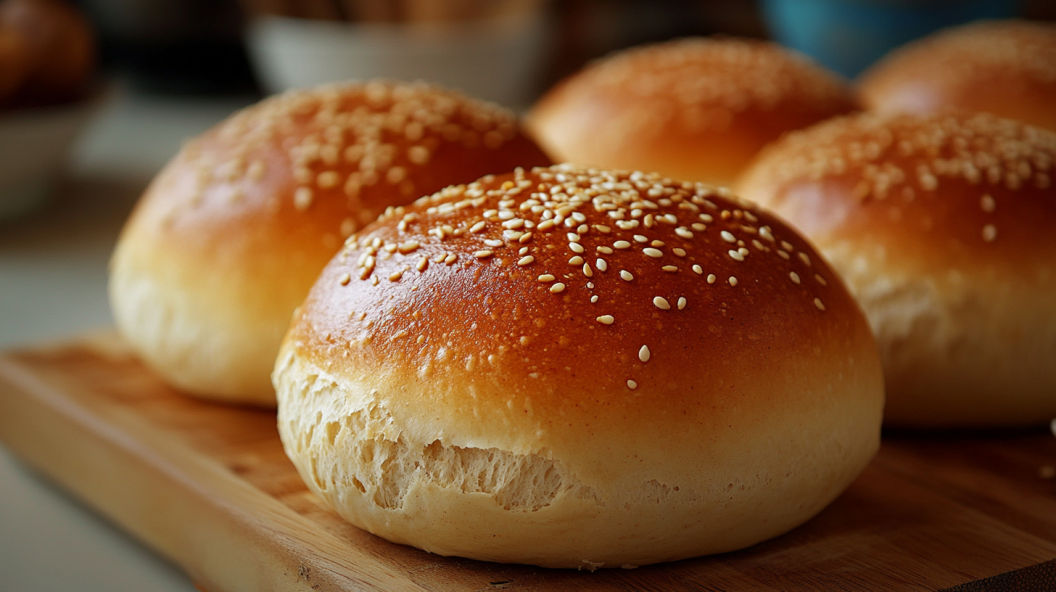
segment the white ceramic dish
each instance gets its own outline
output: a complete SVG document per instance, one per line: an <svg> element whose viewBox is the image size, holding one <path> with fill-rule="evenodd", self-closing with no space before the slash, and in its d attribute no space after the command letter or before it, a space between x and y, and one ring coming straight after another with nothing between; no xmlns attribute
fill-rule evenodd
<svg viewBox="0 0 1056 592"><path fill-rule="evenodd" d="M0 220L14 217L29 211L45 202L56 180L62 164L72 144L97 112L102 101L100 94L74 104L14 110L0 113Z"/></svg>
<svg viewBox="0 0 1056 592"><path fill-rule="evenodd" d="M381 78L410 81L424 80L462 91L472 96L516 108L530 105L549 43L550 33L544 13L460 23L341 23L277 17L264 17L251 22L247 34L248 51L262 84L271 92L343 80Z"/></svg>

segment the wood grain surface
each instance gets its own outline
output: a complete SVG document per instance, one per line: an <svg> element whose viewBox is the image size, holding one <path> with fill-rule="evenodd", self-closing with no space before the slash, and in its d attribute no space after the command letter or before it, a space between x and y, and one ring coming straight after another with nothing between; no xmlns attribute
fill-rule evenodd
<svg viewBox="0 0 1056 592"><path fill-rule="evenodd" d="M781 537L735 553L626 570L605 569L592 573L497 564L437 556L381 540L347 524L310 494L281 450L273 412L216 405L185 398L159 382L112 335L0 356L0 441L30 466L68 490L179 565L209 592L292 590L710 590L731 592L745 590L940 590L1056 559L1056 439L1046 430L994 433L886 434L879 456L843 496L809 523Z"/></svg>

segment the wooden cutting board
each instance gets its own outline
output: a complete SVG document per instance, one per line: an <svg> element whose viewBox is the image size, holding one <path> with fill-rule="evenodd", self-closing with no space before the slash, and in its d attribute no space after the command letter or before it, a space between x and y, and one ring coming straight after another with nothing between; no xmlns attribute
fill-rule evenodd
<svg viewBox="0 0 1056 592"><path fill-rule="evenodd" d="M1041 589L1037 583L1025 588L994 587L990 584L1054 575L1056 555L1056 439L1045 430L998 434L886 435L880 455L844 495L809 523L779 538L736 553L627 570L602 570L592 573L497 564L437 556L387 542L348 525L309 494L281 449L272 412L209 404L185 398L163 385L129 354L117 337L103 336L45 349L0 355L0 439L15 454L183 568L208 592L292 590L726 590L928 590ZM966 583L1016 570L1012 575L960 587Z"/></svg>

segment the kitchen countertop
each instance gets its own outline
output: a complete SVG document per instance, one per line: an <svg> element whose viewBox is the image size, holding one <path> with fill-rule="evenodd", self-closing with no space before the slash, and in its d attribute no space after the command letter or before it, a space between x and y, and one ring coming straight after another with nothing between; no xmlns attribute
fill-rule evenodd
<svg viewBox="0 0 1056 592"><path fill-rule="evenodd" d="M147 97L117 89L72 150L51 203L23 219L0 222L0 350L53 341L112 325L106 293L106 264L125 217L154 174L176 153L184 140L202 132L237 109L254 101L253 97L217 99L182 99ZM28 469L0 445L0 574L0 590L24 592L64 591L93 592L186 592L196 590L190 580L176 567L113 526L96 513Z"/></svg>

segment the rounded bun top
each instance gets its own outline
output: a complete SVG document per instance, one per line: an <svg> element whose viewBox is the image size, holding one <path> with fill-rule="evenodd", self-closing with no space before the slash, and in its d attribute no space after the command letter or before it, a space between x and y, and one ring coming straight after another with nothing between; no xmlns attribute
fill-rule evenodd
<svg viewBox="0 0 1056 592"><path fill-rule="evenodd" d="M1012 20L1008 21L989 21L948 29L899 48L862 75L859 85L863 101L869 109L920 113L934 112L946 107L988 112L1056 131L1056 47L1056 24Z"/></svg>
<svg viewBox="0 0 1056 592"><path fill-rule="evenodd" d="M180 347L174 334L152 335L141 350L168 379L186 390L213 397L274 401L269 372L292 313L343 240L386 210L449 185L524 166L550 164L545 154L521 132L516 115L505 109L430 85L375 81L322 87L283 94L249 107L185 146L152 183L125 227L112 264L113 301L117 319L127 337L146 330L145 315L162 318L157 323L181 326L186 339ZM175 313L149 313L149 307L162 310L160 297ZM143 300L145 284L158 294ZM210 366L210 377L197 375Z"/></svg>
<svg viewBox="0 0 1056 592"><path fill-rule="evenodd" d="M846 237L862 244L886 244L891 260L906 266L942 271L955 261L973 268L999 262L1002 269L1048 261L1056 245L1056 235L1050 230L1056 219L1052 168L1056 162L1056 133L986 114L948 113L940 115L864 114L841 118L792 134L764 151L738 184L741 194L781 213L814 240L826 243Z"/></svg>
<svg viewBox="0 0 1056 592"><path fill-rule="evenodd" d="M708 441L780 413L813 409L836 389L870 401L863 409L876 407L880 391L876 349L863 316L836 276L806 241L773 216L723 190L641 174L559 166L485 178L467 186L453 187L391 212L350 239L320 277L291 327L286 346L319 368L388 398L386 405L422 441L529 453L550 452L582 473L617 480L621 470L640 478L643 463L657 463L656 472L679 471L670 457L706 458ZM603 448L583 450L594 436Z"/></svg>
<svg viewBox="0 0 1056 592"><path fill-rule="evenodd" d="M630 49L598 61L569 78L544 96L529 115L529 126L540 142L556 157L586 165L654 170L676 178L723 183L730 181L757 150L785 132L854 110L857 104L843 80L800 55L772 43L749 40L693 38Z"/></svg>

